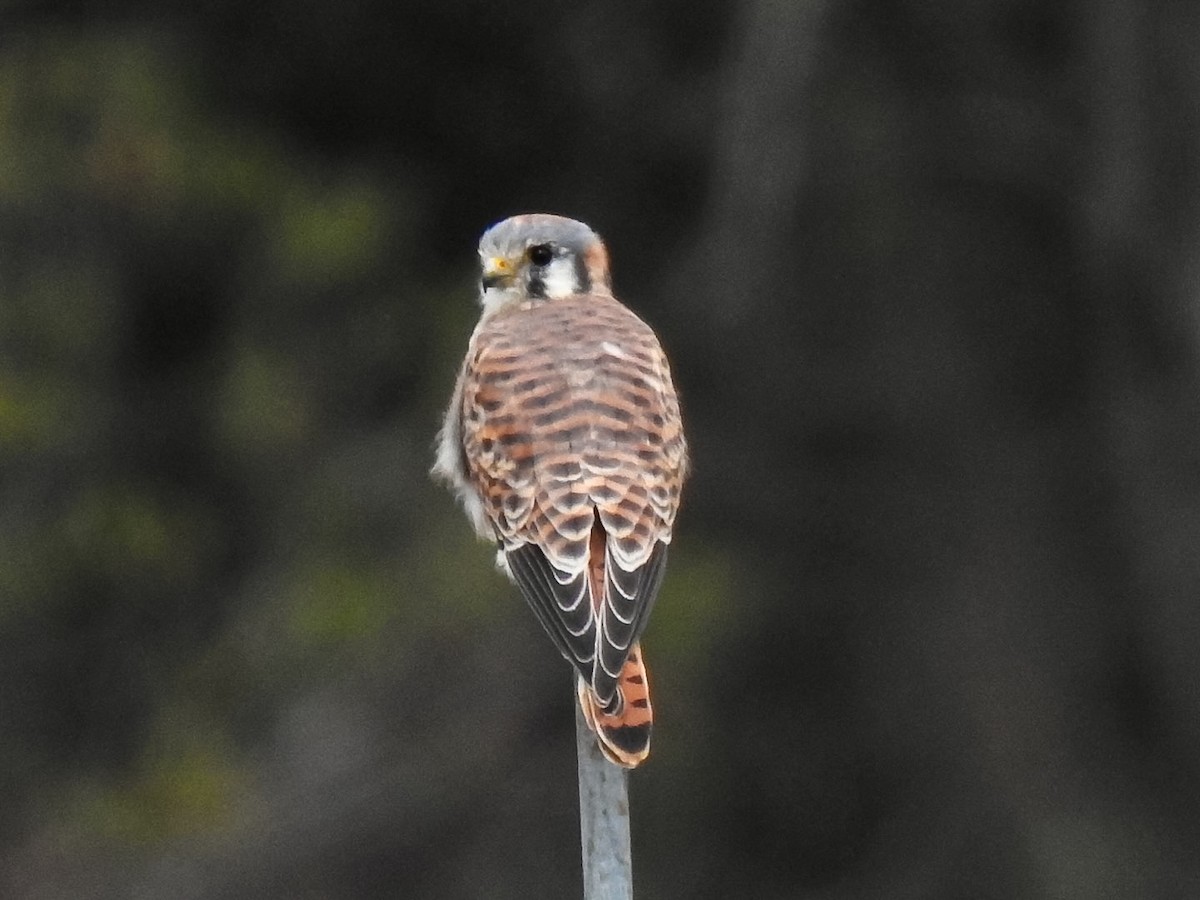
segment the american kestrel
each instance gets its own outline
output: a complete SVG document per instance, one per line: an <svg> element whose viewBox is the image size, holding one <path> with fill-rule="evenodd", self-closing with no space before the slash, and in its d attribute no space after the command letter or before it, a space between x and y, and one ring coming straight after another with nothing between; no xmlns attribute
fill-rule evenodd
<svg viewBox="0 0 1200 900"><path fill-rule="evenodd" d="M480 319L473 333L439 437L434 474L453 486L481 538L498 543L497 565L511 577L560 652L578 671L578 699L606 757L630 769L648 756L652 716L645 662L638 643L661 583L688 460L679 407L664 351L652 329L612 295L607 250L597 234L580 222L546 213L506 218L481 236Z"/></svg>

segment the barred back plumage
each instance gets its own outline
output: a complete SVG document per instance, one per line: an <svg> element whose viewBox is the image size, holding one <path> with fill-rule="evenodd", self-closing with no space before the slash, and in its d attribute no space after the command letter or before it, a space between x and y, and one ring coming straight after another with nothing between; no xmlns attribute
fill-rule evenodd
<svg viewBox="0 0 1200 900"><path fill-rule="evenodd" d="M585 684L579 699L608 756L625 765L636 765L648 752L651 712L644 663L636 646L660 586L686 468L686 451L679 406L664 353L653 331L609 293L605 253L597 238L598 253L580 246L571 263L592 265L596 277L587 280L591 291L535 300L517 290L512 301L487 308L474 334L445 426L437 471L455 482L480 526L498 540L502 562L561 653L575 666Z"/></svg>

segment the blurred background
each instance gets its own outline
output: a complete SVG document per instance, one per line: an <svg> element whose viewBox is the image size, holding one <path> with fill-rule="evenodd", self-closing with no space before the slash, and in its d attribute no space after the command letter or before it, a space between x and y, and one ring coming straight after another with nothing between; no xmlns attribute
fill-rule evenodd
<svg viewBox="0 0 1200 900"><path fill-rule="evenodd" d="M547 210L586 220L609 241L618 293L656 328L672 357L696 458L665 587L646 637L659 716L652 759L631 778L637 896L648 898L1193 898L1200 895L1200 70L1200 5L1112 0L1093 3L743 0L739 2L203 2L9 3L0 13L0 896L18 898L536 898L580 895L571 676L448 494L427 478L434 432L477 313L475 241L486 225L515 212Z"/></svg>

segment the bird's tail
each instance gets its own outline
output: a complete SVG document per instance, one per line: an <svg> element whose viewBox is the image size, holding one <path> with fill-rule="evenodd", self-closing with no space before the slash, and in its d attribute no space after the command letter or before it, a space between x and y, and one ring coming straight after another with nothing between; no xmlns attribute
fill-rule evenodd
<svg viewBox="0 0 1200 900"><path fill-rule="evenodd" d="M596 733L601 751L612 762L627 768L634 768L648 757L653 717L646 669L639 644L635 642L623 667L617 682L619 695L622 699L615 713L606 713L588 684L581 677L578 681L578 697L584 716L590 728Z"/></svg>

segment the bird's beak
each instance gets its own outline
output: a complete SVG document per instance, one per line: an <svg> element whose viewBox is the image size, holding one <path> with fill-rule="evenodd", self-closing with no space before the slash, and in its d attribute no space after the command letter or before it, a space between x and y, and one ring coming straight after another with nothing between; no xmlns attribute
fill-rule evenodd
<svg viewBox="0 0 1200 900"><path fill-rule="evenodd" d="M482 275L481 282L484 289L510 286L515 277L515 267L509 259L502 257L489 257L482 260Z"/></svg>

